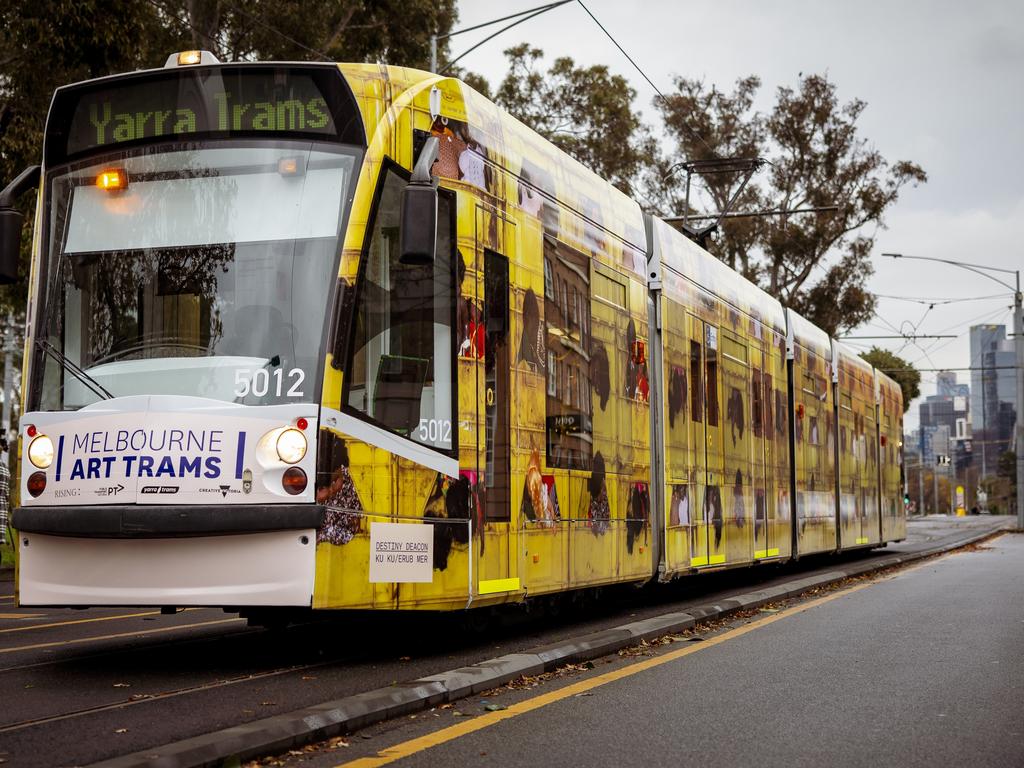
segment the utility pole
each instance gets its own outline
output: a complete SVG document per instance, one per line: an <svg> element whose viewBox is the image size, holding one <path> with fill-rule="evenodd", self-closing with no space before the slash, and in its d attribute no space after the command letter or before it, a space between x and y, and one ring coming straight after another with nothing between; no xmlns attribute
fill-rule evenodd
<svg viewBox="0 0 1024 768"><path fill-rule="evenodd" d="M987 421L986 398L986 391L987 387L985 361L985 350L982 349L981 359L982 365L981 387L982 391L982 427L980 436L981 440L982 456L982 468L980 481L984 479L987 475L986 444L987 442Z"/></svg>
<svg viewBox="0 0 1024 768"><path fill-rule="evenodd" d="M1020 270L1015 270L1016 279L1014 325L1015 351L1017 370L1016 405L1016 477L1017 525L1019 530L1024 530L1024 297L1022 293L1020 281Z"/></svg>
<svg viewBox="0 0 1024 768"><path fill-rule="evenodd" d="M923 454L918 464L918 515L925 515L925 458Z"/></svg>

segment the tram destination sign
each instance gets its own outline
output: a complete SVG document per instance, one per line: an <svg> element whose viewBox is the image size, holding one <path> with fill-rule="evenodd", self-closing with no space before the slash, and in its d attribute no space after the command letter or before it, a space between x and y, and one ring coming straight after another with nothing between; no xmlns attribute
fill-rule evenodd
<svg viewBox="0 0 1024 768"><path fill-rule="evenodd" d="M225 66L106 80L59 93L47 125L47 148L50 161L77 156L84 153L136 143L208 137L253 136L272 134L347 140L342 134L354 113L338 72L329 70Z"/></svg>

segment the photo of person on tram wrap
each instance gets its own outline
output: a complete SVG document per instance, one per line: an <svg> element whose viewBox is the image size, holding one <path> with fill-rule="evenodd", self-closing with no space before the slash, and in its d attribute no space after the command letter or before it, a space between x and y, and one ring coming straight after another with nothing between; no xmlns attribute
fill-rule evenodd
<svg viewBox="0 0 1024 768"><path fill-rule="evenodd" d="M521 510L524 517L529 521L544 527L552 527L561 520L561 517L554 477L542 475L539 452L535 447L531 453L525 476Z"/></svg>
<svg viewBox="0 0 1024 768"><path fill-rule="evenodd" d="M627 345L625 375L625 393L628 398L647 403L649 396L649 385L645 343L637 338L635 322L631 317L627 325L626 338Z"/></svg>
<svg viewBox="0 0 1024 768"><path fill-rule="evenodd" d="M544 324L540 316L538 300L532 289L527 289L523 295L522 316L522 332L520 342L518 360L525 363L535 372L541 373L546 369L545 348L545 333Z"/></svg>
<svg viewBox="0 0 1024 768"><path fill-rule="evenodd" d="M459 288L459 296L457 304L458 356L478 359L484 359L485 353L486 329L482 311L472 299L466 296L463 290L467 269L463 255L460 248L458 255L457 276Z"/></svg>

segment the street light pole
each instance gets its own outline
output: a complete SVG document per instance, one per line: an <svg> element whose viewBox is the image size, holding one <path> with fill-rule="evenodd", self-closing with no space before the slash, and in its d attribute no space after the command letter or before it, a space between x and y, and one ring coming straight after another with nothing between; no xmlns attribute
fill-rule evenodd
<svg viewBox="0 0 1024 768"><path fill-rule="evenodd" d="M1019 529L1024 530L1024 296L1021 289L1020 270L1012 270L950 260L933 257L911 256L895 253L882 253L885 257L932 261L962 268L988 278L1002 286L1013 291L1014 299L1014 335L1016 371L1016 409L1015 435L1016 481L1017 490L1016 497L1017 524ZM997 272L1015 275L1015 286L993 276L988 272Z"/></svg>
<svg viewBox="0 0 1024 768"><path fill-rule="evenodd" d="M1018 529L1024 530L1024 297L1022 293L1020 281L1020 270L1016 270L1016 278L1014 332L1016 361L1017 365L1016 422L1016 490Z"/></svg>

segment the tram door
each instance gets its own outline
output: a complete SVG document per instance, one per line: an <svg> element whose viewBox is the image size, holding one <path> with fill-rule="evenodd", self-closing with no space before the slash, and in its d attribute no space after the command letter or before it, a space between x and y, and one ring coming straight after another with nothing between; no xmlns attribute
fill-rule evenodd
<svg viewBox="0 0 1024 768"><path fill-rule="evenodd" d="M510 536L511 506L510 404L512 400L510 369L511 365L510 258L515 240L514 224L479 206L476 218L477 245L476 262L478 273L477 292L481 309L478 325L483 327L483 359L477 369L477 434L482 443L477 446L476 493L473 504L482 506L482 514L475 514L476 521L482 521L482 530L477 537L477 590L480 595L519 591L519 583L514 565L516 558L514 537Z"/></svg>
<svg viewBox="0 0 1024 768"><path fill-rule="evenodd" d="M694 485L702 487L698 505L694 505L695 530L691 539L691 566L698 567L725 563L723 534L724 514L722 491L724 483L723 431L722 424L717 327L691 316L690 366L691 392L691 414L697 471Z"/></svg>
<svg viewBox="0 0 1024 768"><path fill-rule="evenodd" d="M752 367L751 378L751 421L753 437L752 471L754 526L754 559L760 559L778 555L773 541L775 537L774 524L774 514L770 500L774 497L771 480L774 463L772 434L768 426L767 409L771 400L770 386L766 382L770 352L759 349L752 343L751 348Z"/></svg>

